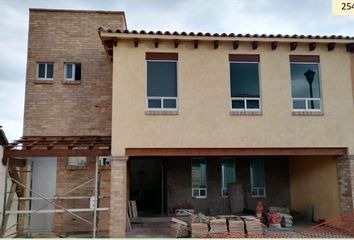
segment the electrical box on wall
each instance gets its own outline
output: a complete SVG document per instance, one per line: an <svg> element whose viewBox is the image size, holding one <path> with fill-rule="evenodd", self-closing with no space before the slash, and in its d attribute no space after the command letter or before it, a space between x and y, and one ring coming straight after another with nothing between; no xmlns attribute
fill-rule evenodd
<svg viewBox="0 0 354 240"><path fill-rule="evenodd" d="M101 166L110 166L110 160L109 156L99 156L99 161Z"/></svg>

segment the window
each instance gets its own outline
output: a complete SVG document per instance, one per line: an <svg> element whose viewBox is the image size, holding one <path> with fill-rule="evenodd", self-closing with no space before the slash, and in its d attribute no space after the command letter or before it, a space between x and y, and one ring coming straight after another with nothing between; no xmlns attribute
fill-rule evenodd
<svg viewBox="0 0 354 240"><path fill-rule="evenodd" d="M65 63L64 68L65 80L74 81L80 81L81 79L81 64L79 63Z"/></svg>
<svg viewBox="0 0 354 240"><path fill-rule="evenodd" d="M320 86L319 67L318 65L319 61L319 56L293 55L290 58L291 79L292 95L292 107L293 111L321 111L322 107L321 106Z"/></svg>
<svg viewBox="0 0 354 240"><path fill-rule="evenodd" d="M259 55L231 54L229 55L230 65L230 73L231 107L231 111L260 111L261 108L260 103L259 71Z"/></svg>
<svg viewBox="0 0 354 240"><path fill-rule="evenodd" d="M54 64L52 63L38 63L37 66L37 79L40 80L52 80L53 78L53 68Z"/></svg>
<svg viewBox="0 0 354 240"><path fill-rule="evenodd" d="M207 189L206 168L206 159L204 158L193 158L191 161L191 168L192 188L192 197L197 198L206 198L207 196Z"/></svg>
<svg viewBox="0 0 354 240"><path fill-rule="evenodd" d="M265 176L264 159L261 158L251 159L250 171L251 181L251 193L252 197L265 197L266 195L265 180Z"/></svg>
<svg viewBox="0 0 354 240"><path fill-rule="evenodd" d="M69 157L68 159L67 168L70 169L84 169L86 166L87 158L85 157Z"/></svg>
<svg viewBox="0 0 354 240"><path fill-rule="evenodd" d="M177 63L178 57L176 53L146 53L147 67L147 91L146 108L149 110L177 110L178 106L177 91Z"/></svg>
<svg viewBox="0 0 354 240"><path fill-rule="evenodd" d="M228 197L228 186L230 183L234 183L236 181L235 176L235 162L233 158L226 158L221 160L222 181L222 197Z"/></svg>

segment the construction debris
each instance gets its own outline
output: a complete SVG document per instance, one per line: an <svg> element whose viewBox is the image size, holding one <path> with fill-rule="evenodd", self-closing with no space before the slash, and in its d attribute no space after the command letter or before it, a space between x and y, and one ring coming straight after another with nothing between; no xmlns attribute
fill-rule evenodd
<svg viewBox="0 0 354 240"><path fill-rule="evenodd" d="M237 219L229 219L228 223L229 228L229 232L232 233L237 233L244 234L245 232L245 225L243 220L239 218L235 218Z"/></svg>
<svg viewBox="0 0 354 240"><path fill-rule="evenodd" d="M247 234L252 235L262 235L263 233L262 223L261 223L259 219L254 218L254 219L247 218L246 220L245 218L245 223Z"/></svg>
<svg viewBox="0 0 354 240"><path fill-rule="evenodd" d="M198 238L207 236L208 232L209 232L209 228L208 224L204 223L191 223L191 234L192 238Z"/></svg>

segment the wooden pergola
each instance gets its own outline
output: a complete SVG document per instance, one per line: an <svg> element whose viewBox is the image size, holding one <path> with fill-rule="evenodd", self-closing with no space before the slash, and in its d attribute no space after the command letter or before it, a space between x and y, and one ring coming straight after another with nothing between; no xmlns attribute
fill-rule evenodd
<svg viewBox="0 0 354 240"><path fill-rule="evenodd" d="M111 136L25 136L20 139L13 142L5 146L4 152L3 163L6 164L4 161L8 158L43 157L58 157L81 156L105 156L110 155L111 145Z"/></svg>

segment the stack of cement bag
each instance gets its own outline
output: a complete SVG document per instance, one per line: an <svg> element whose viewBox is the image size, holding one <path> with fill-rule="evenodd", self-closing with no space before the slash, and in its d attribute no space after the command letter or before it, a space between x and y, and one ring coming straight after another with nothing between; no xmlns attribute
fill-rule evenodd
<svg viewBox="0 0 354 240"><path fill-rule="evenodd" d="M284 227L292 227L293 225L293 217L289 214L284 213L280 213L281 219L282 217L281 226Z"/></svg>

